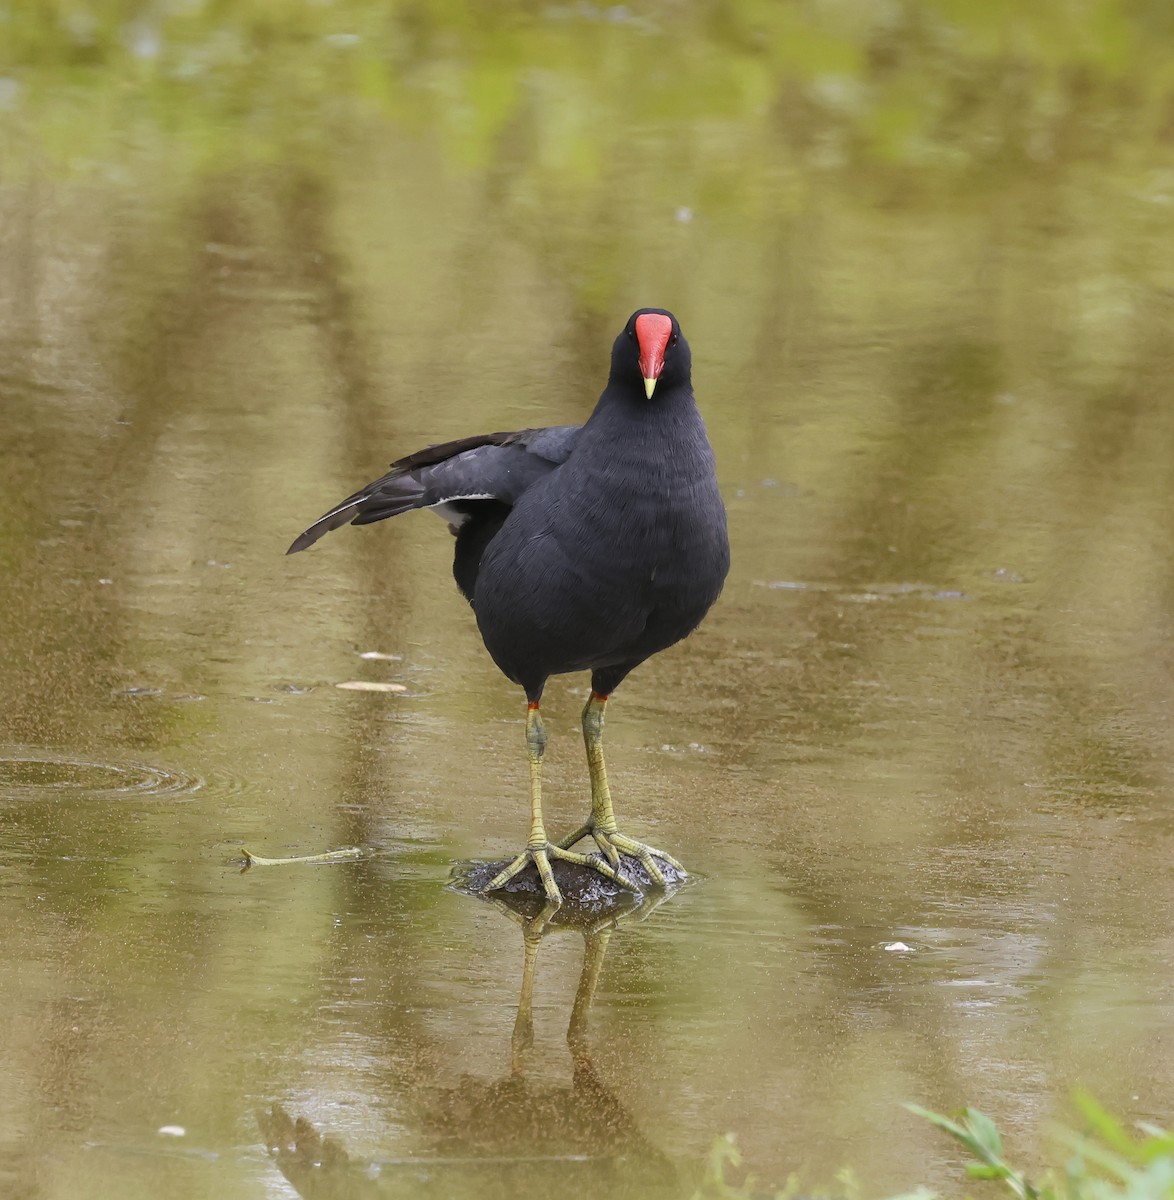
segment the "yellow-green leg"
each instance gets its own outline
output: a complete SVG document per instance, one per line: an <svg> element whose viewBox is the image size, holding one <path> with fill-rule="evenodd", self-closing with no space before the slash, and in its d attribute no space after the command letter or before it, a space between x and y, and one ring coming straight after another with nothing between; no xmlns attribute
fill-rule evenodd
<svg viewBox="0 0 1174 1200"><path fill-rule="evenodd" d="M657 857L685 875L684 867L667 853L619 833L613 810L606 774L602 744L602 734L607 696L592 691L582 714L582 725L592 788L592 810L590 818L581 828L558 844L564 850L588 835L592 838L615 870L619 870L620 852L637 858L657 886L666 887L666 881L655 860Z"/></svg>
<svg viewBox="0 0 1174 1200"><path fill-rule="evenodd" d="M526 733L530 771L531 825L526 849L520 854L489 883L486 890L492 891L502 887L522 871L529 861L533 861L541 879L547 900L552 905L561 905L562 897L549 864L552 858L590 867L623 886L631 888L631 884L611 866L596 856L572 852L565 846L552 844L547 839L543 821L541 803L541 767L547 739L537 703L531 701L528 705Z"/></svg>

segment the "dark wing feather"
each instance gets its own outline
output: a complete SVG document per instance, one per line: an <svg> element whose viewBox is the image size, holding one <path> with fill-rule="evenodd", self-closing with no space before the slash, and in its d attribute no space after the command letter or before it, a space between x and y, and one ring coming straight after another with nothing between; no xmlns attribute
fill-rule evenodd
<svg viewBox="0 0 1174 1200"><path fill-rule="evenodd" d="M471 450L487 445L502 446L517 442L528 434L544 431L524 430L513 432L502 432L483 435L475 435L443 443L431 444L424 448L391 463L393 473L397 470L405 471L437 464Z"/></svg>
<svg viewBox="0 0 1174 1200"><path fill-rule="evenodd" d="M367 524L406 512L458 500L493 500L512 505L527 487L566 460L573 448L579 426L564 426L475 436L430 446L394 462L387 474L348 497L312 524L290 545L289 554L304 550L328 532L348 523Z"/></svg>

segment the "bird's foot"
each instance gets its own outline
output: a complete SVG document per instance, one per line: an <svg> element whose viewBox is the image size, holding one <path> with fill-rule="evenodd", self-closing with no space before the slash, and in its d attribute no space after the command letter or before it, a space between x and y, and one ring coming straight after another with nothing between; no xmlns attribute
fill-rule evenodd
<svg viewBox="0 0 1174 1200"><path fill-rule="evenodd" d="M598 854L584 854L571 851L568 846L548 842L539 846L529 846L487 884L484 890L490 892L500 889L524 870L529 863L533 862L541 880L548 903L555 906L562 905L562 896L551 869L551 860L569 862L595 870L628 891L639 893L638 886L618 869L618 856L612 865Z"/></svg>
<svg viewBox="0 0 1174 1200"><path fill-rule="evenodd" d="M629 856L640 862L653 884L662 889L668 887L668 882L656 861L658 859L667 864L683 877L687 875L685 868L672 856L661 850L630 838L615 830L606 830L590 821L558 844L559 849L565 851L589 835L599 848L600 853L611 865L613 871L620 871L620 854Z"/></svg>

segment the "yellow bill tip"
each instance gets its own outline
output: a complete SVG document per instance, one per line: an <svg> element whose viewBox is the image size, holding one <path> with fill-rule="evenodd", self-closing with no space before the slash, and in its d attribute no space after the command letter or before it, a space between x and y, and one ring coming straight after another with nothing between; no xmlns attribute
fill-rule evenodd
<svg viewBox="0 0 1174 1200"><path fill-rule="evenodd" d="M657 381L655 377L645 377L644 381L647 398L651 399L655 389Z"/></svg>

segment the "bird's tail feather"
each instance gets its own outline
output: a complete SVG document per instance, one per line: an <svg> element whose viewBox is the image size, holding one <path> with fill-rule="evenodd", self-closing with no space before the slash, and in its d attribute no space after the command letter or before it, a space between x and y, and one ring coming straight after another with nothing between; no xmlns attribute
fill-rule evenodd
<svg viewBox="0 0 1174 1200"><path fill-rule="evenodd" d="M296 538L287 551L288 555L306 549L325 534L348 523L359 525L382 520L422 506L425 491L414 479L409 486L402 486L407 478L402 476L393 483L401 485L393 490L388 477L350 497L321 517Z"/></svg>

